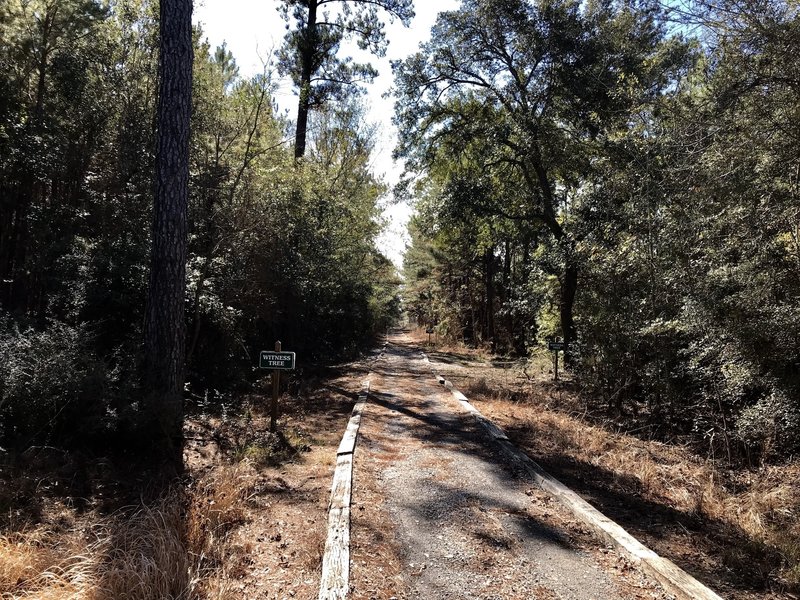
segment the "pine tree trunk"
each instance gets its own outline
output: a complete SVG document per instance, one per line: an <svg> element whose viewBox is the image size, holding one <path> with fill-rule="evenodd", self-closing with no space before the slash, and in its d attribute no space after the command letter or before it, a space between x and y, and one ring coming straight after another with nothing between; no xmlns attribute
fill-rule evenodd
<svg viewBox="0 0 800 600"><path fill-rule="evenodd" d="M295 145L295 159L304 157L306 146L307 128L311 97L311 78L313 71L313 63L315 51L317 44L317 0L311 0L308 4L308 18L305 31L303 33L304 37L303 44L300 50L301 70Z"/></svg>
<svg viewBox="0 0 800 600"><path fill-rule="evenodd" d="M191 22L192 0L162 0L160 7L160 25L159 102L158 106L151 267L144 331L146 406L155 453L165 456L180 469L182 465L183 398L185 350L184 298L186 266L189 136L191 105L193 51Z"/></svg>

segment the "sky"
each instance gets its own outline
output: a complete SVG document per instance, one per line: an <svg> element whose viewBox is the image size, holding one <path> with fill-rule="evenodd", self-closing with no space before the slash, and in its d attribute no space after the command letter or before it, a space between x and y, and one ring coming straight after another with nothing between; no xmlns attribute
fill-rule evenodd
<svg viewBox="0 0 800 600"><path fill-rule="evenodd" d="M286 24L277 12L278 0L195 0L194 21L201 24L205 36L213 49L225 42L235 58L242 76L247 77L263 71L263 63L268 61L271 52L280 45L286 31ZM367 89L368 119L378 125L379 138L373 160L375 173L383 178L391 186L398 181L402 171L402 165L392 162L391 153L396 141L396 131L391 123L394 99L382 97L392 86L390 61L404 58L417 50L420 43L427 40L438 11L454 10L459 4L459 0L416 0L415 5L416 16L407 29L400 22L387 23L386 32L389 43L386 58L369 57L370 62L379 70L379 76ZM379 240L379 247L399 268L407 239L406 225L413 209L405 203L395 203L390 195L381 200L388 226ZM279 87L276 98L281 110L287 111L290 118L295 119L297 100L290 81L283 81ZM343 48L343 51L363 61L366 57L354 48Z"/></svg>

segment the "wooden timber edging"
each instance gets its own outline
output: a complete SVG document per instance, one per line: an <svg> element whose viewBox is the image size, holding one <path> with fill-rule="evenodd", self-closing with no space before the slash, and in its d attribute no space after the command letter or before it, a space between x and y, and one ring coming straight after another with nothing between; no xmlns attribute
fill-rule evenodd
<svg viewBox="0 0 800 600"><path fill-rule="evenodd" d="M338 449L336 467L333 478L329 504L327 538L322 563L322 572L318 600L342 600L347 597L349 590L350 520L350 507L352 486L353 460L359 426L369 392L370 382L365 381Z"/></svg>
<svg viewBox="0 0 800 600"><path fill-rule="evenodd" d="M723 600L720 596L669 560L664 558L645 546L619 525L604 515L581 497L547 472L510 441L503 430L477 410L462 393L436 371L428 357L423 352L423 361L430 363L434 375L440 384L446 387L465 410L471 414L497 444L508 458L525 469L540 488L550 494L593 530L598 537L608 543L636 564L647 574L656 580L670 593L674 595L680 600Z"/></svg>

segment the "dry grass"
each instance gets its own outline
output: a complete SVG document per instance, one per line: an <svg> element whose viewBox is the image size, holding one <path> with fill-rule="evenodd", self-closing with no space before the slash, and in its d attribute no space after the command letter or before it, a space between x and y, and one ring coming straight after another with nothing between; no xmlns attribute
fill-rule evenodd
<svg viewBox="0 0 800 600"><path fill-rule="evenodd" d="M96 523L92 529L84 534L82 544L76 540L73 548L53 547L44 542L49 532L42 530L1 538L2 579L0 583L4 598L74 599L103 600L117 598L156 599L189 597L189 560L181 536L182 524L180 504L168 497L153 506L145 507L125 516L121 514Z"/></svg>
<svg viewBox="0 0 800 600"><path fill-rule="evenodd" d="M186 465L192 480L178 483L158 500L148 500L122 510L116 509L141 493L152 494L153 484L143 480L141 473L94 463L79 472L71 467L74 458L61 451L28 457L17 466L0 462L0 599L85 600L204 600L261 597L316 597L326 532L325 521L330 479L336 459L335 451L350 415L352 390L359 389L364 371L353 368L322 377L304 379L304 394L281 399L280 440L268 432L268 415L263 414L264 397L252 397L253 413L201 416L187 421Z"/></svg>
<svg viewBox="0 0 800 600"><path fill-rule="evenodd" d="M773 525L794 525L798 535L796 512L800 504L800 491L797 468L776 466L740 473L722 471L715 462L700 459L686 449L638 439L628 435L615 434L600 427L583 422L572 416L539 408L529 414L538 420L540 433L548 431L558 432L560 438L569 441L571 455L621 475L633 475L649 497L665 500L672 507L714 520L730 522L756 538L769 537ZM737 483L737 491L726 490L726 484Z"/></svg>
<svg viewBox="0 0 800 600"><path fill-rule="evenodd" d="M485 377L480 377L470 381L465 387L464 392L469 396L491 396L497 399L506 399L504 398L499 398L492 388L489 386Z"/></svg>
<svg viewBox="0 0 800 600"><path fill-rule="evenodd" d="M245 502L252 495L256 479L256 475L247 461L217 468L193 485L190 492L190 504L187 517L187 545L191 552L207 561L217 562L221 557L217 555L221 546L220 541L224 539L234 526L243 522L245 518Z"/></svg>
<svg viewBox="0 0 800 600"><path fill-rule="evenodd" d="M547 398L530 393L523 402L509 402L510 391L498 381L490 380L483 376L464 386L470 398L487 403L480 408L502 425L512 428L524 423L540 455L564 456L599 467L623 482L635 478L638 494L648 500L703 519L724 524L743 532L753 543L726 549L723 563L735 568L744 566L753 571L759 571L763 579L795 590L800 586L800 465L769 466L756 470L737 471L725 469L713 461L700 458L688 449L616 433L573 414L562 412ZM763 556L763 547L773 547L783 558L784 568Z"/></svg>
<svg viewBox="0 0 800 600"><path fill-rule="evenodd" d="M253 475L246 463L216 469L190 487L188 491L177 488L152 504L122 511L109 517L97 518L81 532L69 536L40 527L34 530L0 537L0 598L35 598L43 600L110 600L124 598L135 600L153 600L226 597L229 584L224 570L227 548L226 534L244 518L243 503L252 492Z"/></svg>
<svg viewBox="0 0 800 600"><path fill-rule="evenodd" d="M52 565L61 561L54 549L48 547L40 532L31 532L26 534L16 534L0 537L0 594L6 597L17 589L35 580Z"/></svg>

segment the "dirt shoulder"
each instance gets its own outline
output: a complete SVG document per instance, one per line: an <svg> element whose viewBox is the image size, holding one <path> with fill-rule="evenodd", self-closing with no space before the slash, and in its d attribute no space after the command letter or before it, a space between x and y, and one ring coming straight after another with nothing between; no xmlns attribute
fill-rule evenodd
<svg viewBox="0 0 800 600"><path fill-rule="evenodd" d="M219 597L230 598L276 600L287 598L316 599L319 592L321 564L327 530L327 512L332 478L336 464L336 452L366 372L367 362L348 365L304 381L300 390L281 396L279 429L284 439L277 446L268 432L267 399L259 395L252 401L263 405L253 409L251 421L239 417L223 435L227 441L235 440L235 447L227 448L205 468L219 470L218 462L235 458L244 474L249 492L242 500L242 521L224 537L223 568L217 570ZM202 460L195 467L195 474L203 469Z"/></svg>
<svg viewBox="0 0 800 600"><path fill-rule="evenodd" d="M776 525L783 522L785 534L800 539L796 517L800 503L800 469L790 466L733 472L684 448L642 439L607 429L581 411L581 398L567 386L548 381L549 375L532 378L532 370L491 361L488 357L467 350L450 348L442 351L433 348L430 354L438 370L454 383L481 412L503 428L511 440L537 462L652 549L672 561L725 597L740 600L796 598L781 573L790 559L768 540Z"/></svg>
<svg viewBox="0 0 800 600"><path fill-rule="evenodd" d="M33 449L28 455L0 462L0 582L0 595L4 598L92 599L182 597L201 599L317 599L327 523L327 508L337 449L365 374L367 361L330 368L294 378L280 402L279 437L269 433L268 394L255 392L244 398L212 398L189 407L185 431L187 472L182 481L171 481L163 485L146 472L121 471L111 460L76 456L54 448Z"/></svg>

